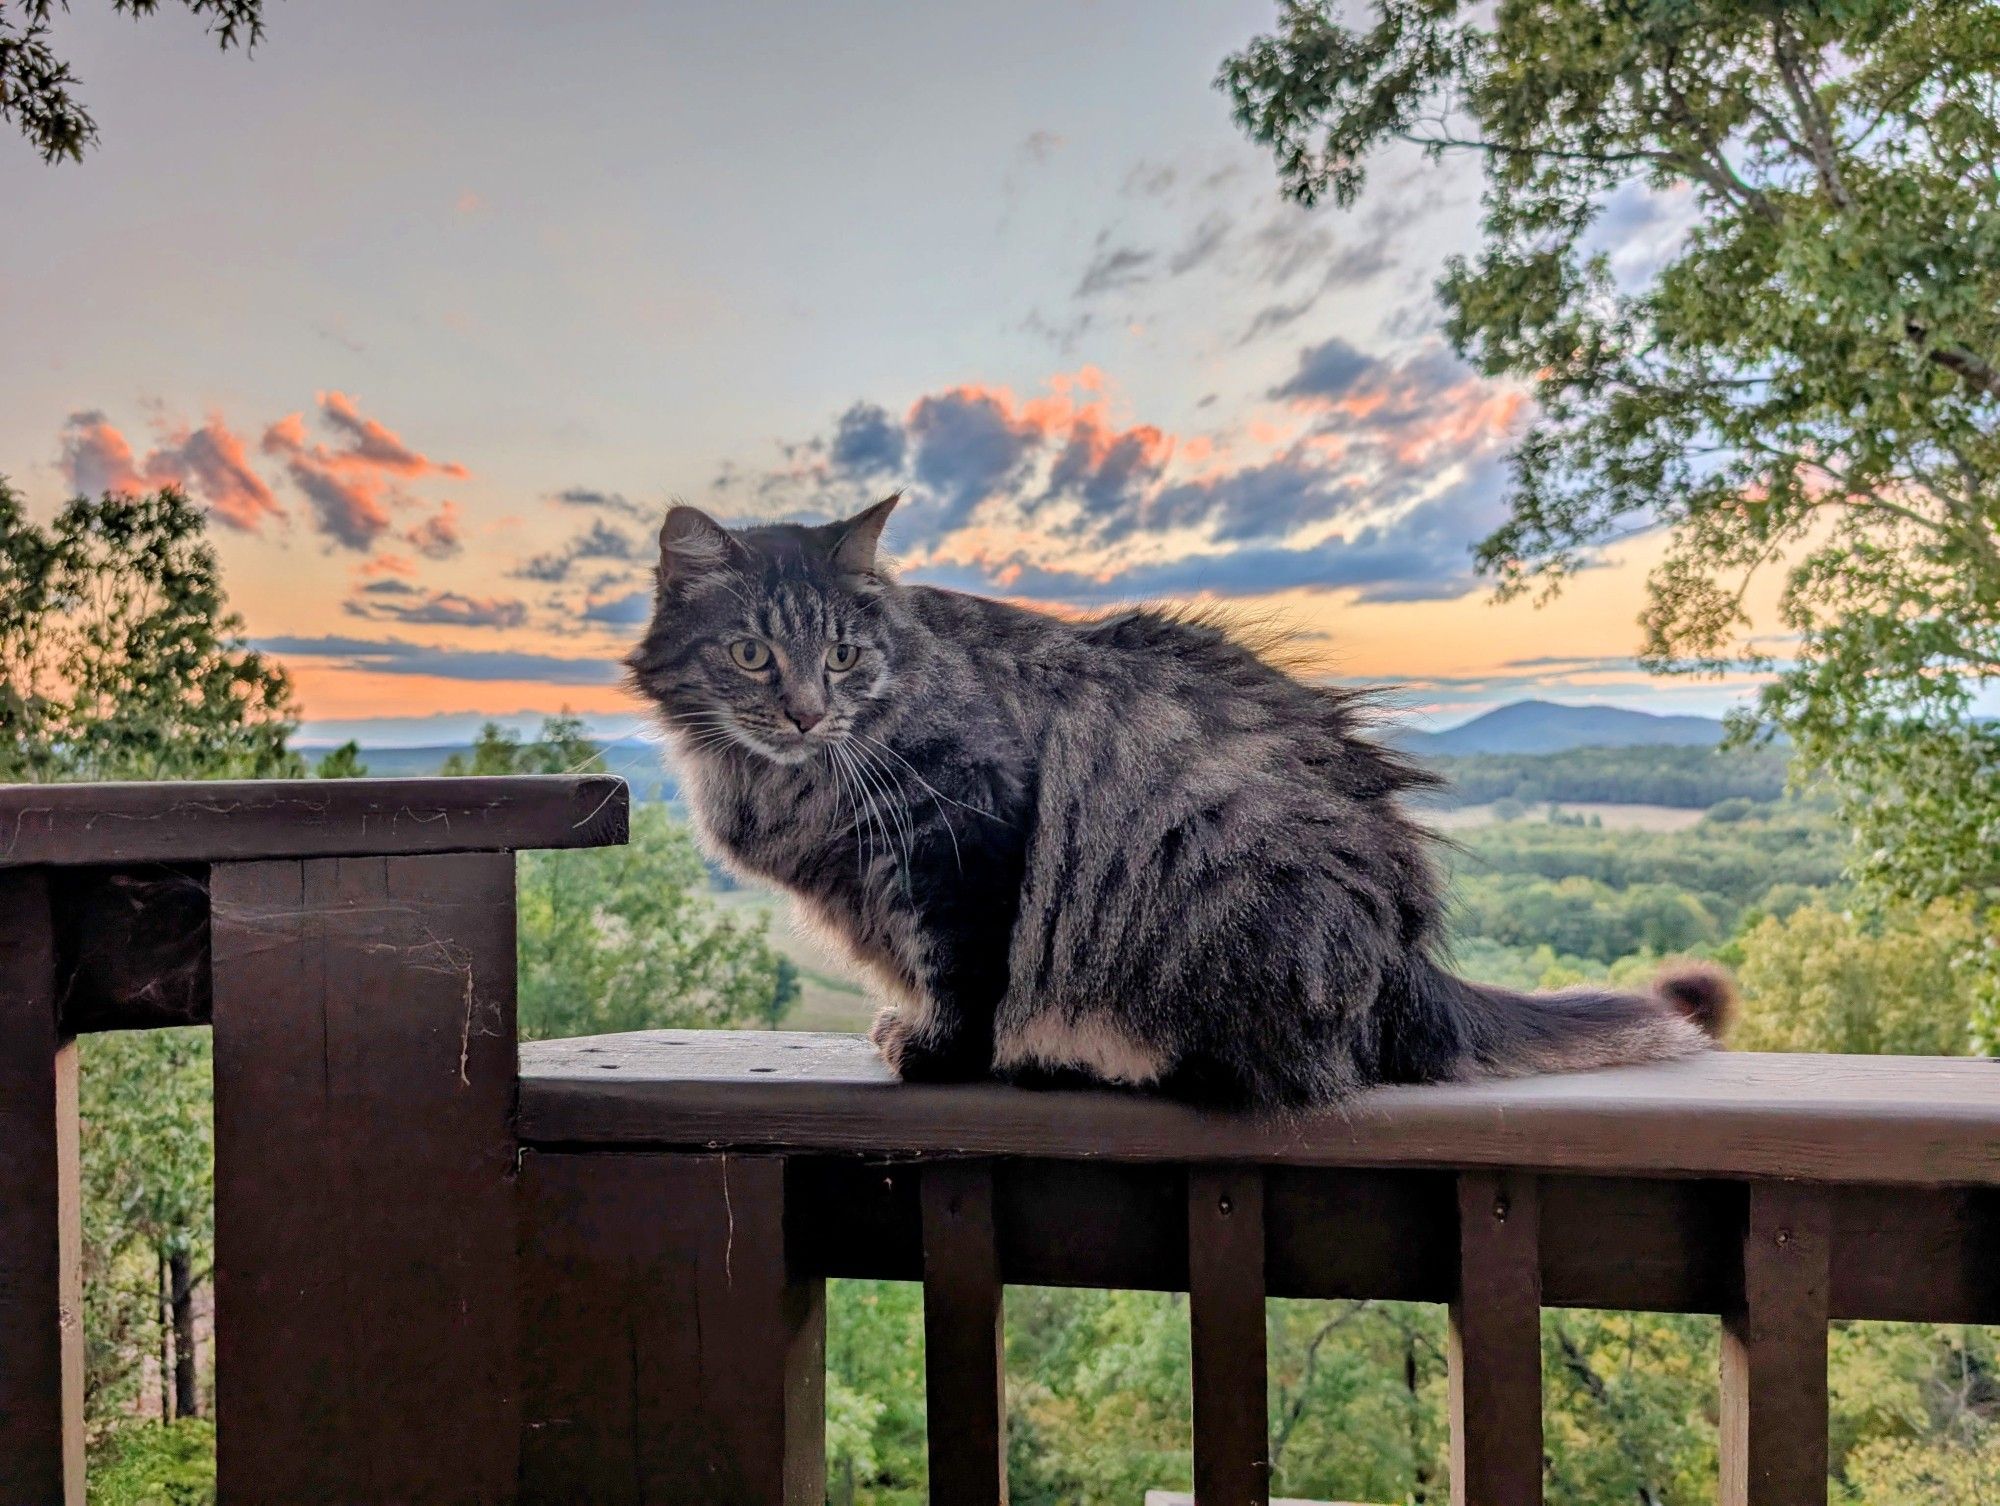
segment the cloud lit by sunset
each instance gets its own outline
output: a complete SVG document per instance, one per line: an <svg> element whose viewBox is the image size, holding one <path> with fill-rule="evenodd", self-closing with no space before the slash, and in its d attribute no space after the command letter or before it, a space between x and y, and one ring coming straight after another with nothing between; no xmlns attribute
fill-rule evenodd
<svg viewBox="0 0 2000 1506"><path fill-rule="evenodd" d="M903 489L888 545L912 579L1083 611L1144 597L1215 598L1284 617L1325 673L1405 682L1410 706L1472 709L1527 693L1718 708L1742 687L1648 682L1633 666L1644 539L1584 575L1555 607L1490 604L1469 549L1504 516L1508 452L1532 414L1521 390L1481 378L1449 351L1429 288L1447 254L1471 248L1478 182L1471 168L1392 159L1372 200L1353 212L1290 205L1209 84L1217 59L1269 18L1263 3L1172 11L1134 5L1036 7L997 37L975 13L797 8L780 51L752 16L658 8L582 13L560 30L491 27L480 89L449 91L341 12L289 11L248 68L224 66L192 26L146 34L81 10L66 27L102 98L106 145L87 174L50 174L21 152L0 159L14 229L0 248L0 277L43 292L0 307L0 390L0 465L43 514L70 493L180 485L210 513L234 607L295 676L308 722L418 737L430 716L581 710L612 726L633 716L613 667L646 613L657 519L676 497L730 518L825 518ZM594 78L589 110L519 105L551 73ZM320 101L347 93L372 101L334 143ZM443 8L395 17L422 39L464 26ZM993 70L939 70L926 60L982 55ZM999 68L997 56L1032 47L1033 66ZM228 244L228 279L197 247Z"/></svg>

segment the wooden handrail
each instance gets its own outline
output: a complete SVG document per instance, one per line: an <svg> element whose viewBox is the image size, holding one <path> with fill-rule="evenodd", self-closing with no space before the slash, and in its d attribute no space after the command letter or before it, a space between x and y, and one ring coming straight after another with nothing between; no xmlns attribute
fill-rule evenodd
<svg viewBox="0 0 2000 1506"><path fill-rule="evenodd" d="M653 1032L523 1046L519 1130L527 1188L630 1188L639 1167L673 1167L675 1218L719 1207L721 1222L662 1241L661 1200L639 1196L611 1217L600 1198L583 1253L567 1202L554 1220L528 1219L525 1242L562 1252L529 1281L548 1312L567 1294L624 1284L649 1322L683 1325L678 1372L728 1369L770 1420L758 1458L772 1467L718 1492L710 1475L620 1441L616 1422L661 1380L627 1360L629 1308L571 1325L555 1391L526 1378L528 1459L543 1457L546 1438L594 1417L588 1481L640 1478L669 1498L817 1501L774 1463L819 1446L818 1426L776 1406L805 1383L794 1348L741 1376L758 1315L810 1306L831 1275L923 1280L933 1501L1004 1502L1005 1395L995 1385L998 1319L1006 1284L1136 1287L1189 1293L1196 1500L1257 1504L1269 1491L1263 1305L1266 1297L1419 1299L1450 1304L1453 1499L1462 1506L1535 1506L1542 1490L1540 1310L1549 1306L1719 1313L1725 1321L1721 1454L1723 1506L1770 1506L1825 1498L1827 1322L1834 1318L2000 1320L2000 1069L1984 1061L1719 1054L1673 1065L1523 1080L1374 1090L1335 1111L1276 1122L1198 1111L1143 1095L896 1083L859 1038L748 1032ZM786 1263L751 1287L727 1254L754 1185L781 1202ZM681 1297L633 1280L634 1259L648 1272L682 1269ZM566 1452L543 1479L577 1479L578 1455Z"/></svg>
<svg viewBox="0 0 2000 1506"><path fill-rule="evenodd" d="M1891 1185L2000 1185L2000 1063L1986 1060L1719 1053L1671 1064L1510 1080L1376 1089L1324 1113L1278 1121L1202 1112L1136 1092L1026 1092L997 1085L912 1086L896 1082L864 1040L842 1035L662 1031L529 1044L522 1049L521 1135L526 1143L729 1147L800 1151L1036 1156L1140 1162L1237 1161L1294 1165L1461 1168L1483 1166L1641 1176L1776 1177Z"/></svg>
<svg viewBox="0 0 2000 1506"><path fill-rule="evenodd" d="M230 861L590 847L623 842L627 833L627 792L622 780L607 775L0 785L0 868Z"/></svg>
<svg viewBox="0 0 2000 1506"><path fill-rule="evenodd" d="M665 1032L516 1046L513 849L616 842L626 830L623 785L590 778L0 788L0 1501L82 1506L76 1031L213 1020L216 1083L217 1331L221 1506L670 1501L818 1506L824 1491L825 1279L857 1275L924 1283L934 1500L1006 1500L1001 1315L1009 1283L1186 1291L1193 1343L1194 1475L1205 1506L1265 1499L1264 1297L1381 1298L1450 1304L1454 1500L1479 1506L1531 1506L1541 1498L1539 1315L1543 1307L1625 1308L1722 1316L1721 1501L1746 1506L1824 1498L1827 1322L1840 1318L2000 1322L2000 1068L1989 1062L1720 1054L1679 1064L1537 1079L1374 1090L1328 1113L1275 1121L1199 1111L1143 1095L898 1084L858 1038L751 1032Z"/></svg>

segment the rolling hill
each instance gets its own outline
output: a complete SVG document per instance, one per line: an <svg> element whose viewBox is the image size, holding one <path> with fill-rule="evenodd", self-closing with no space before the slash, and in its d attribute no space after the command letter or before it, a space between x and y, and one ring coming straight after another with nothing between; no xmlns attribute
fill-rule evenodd
<svg viewBox="0 0 2000 1506"><path fill-rule="evenodd" d="M1552 754L1585 748L1714 747L1722 739L1722 722L1699 716L1661 715L1615 707L1572 705L1541 701L1522 701L1493 709L1459 725L1432 733L1405 727L1393 729L1389 739L1407 752L1424 757ZM621 739L604 745L608 770L629 780L638 799L674 799L677 786L663 765L661 747L651 742ZM364 748L363 763L377 777L434 774L451 754L469 751L463 744L429 746ZM302 744L300 750L310 755L324 749Z"/></svg>
<svg viewBox="0 0 2000 1506"><path fill-rule="evenodd" d="M1434 732L1400 729L1391 740L1410 753L1432 756L1559 753L1587 747L1608 748L1655 746L1712 747L1720 743L1724 728L1718 719L1685 715L1662 715L1610 706L1582 706L1540 701L1523 701L1499 707L1452 728Z"/></svg>

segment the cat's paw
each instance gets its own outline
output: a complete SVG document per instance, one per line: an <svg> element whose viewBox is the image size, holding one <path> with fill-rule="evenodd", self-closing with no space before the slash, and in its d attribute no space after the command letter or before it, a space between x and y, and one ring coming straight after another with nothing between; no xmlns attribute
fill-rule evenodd
<svg viewBox="0 0 2000 1506"><path fill-rule="evenodd" d="M886 1005L879 1009L869 1031L869 1039L886 1065L900 1077L904 1072L904 1061L909 1052L911 1033L908 1021L895 1005Z"/></svg>

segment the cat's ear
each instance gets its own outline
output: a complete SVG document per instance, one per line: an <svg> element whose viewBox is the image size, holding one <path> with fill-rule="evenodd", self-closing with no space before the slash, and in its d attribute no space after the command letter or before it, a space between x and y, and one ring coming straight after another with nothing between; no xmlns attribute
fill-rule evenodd
<svg viewBox="0 0 2000 1506"><path fill-rule="evenodd" d="M663 582L676 585L716 568L726 559L730 544L729 536L722 526L699 509L685 505L676 505L669 511L660 531L659 540L661 552L659 570Z"/></svg>
<svg viewBox="0 0 2000 1506"><path fill-rule="evenodd" d="M879 543L884 527L900 499L901 492L895 492L850 519L832 525L835 536L833 555L835 566L844 574L862 575L875 573Z"/></svg>

